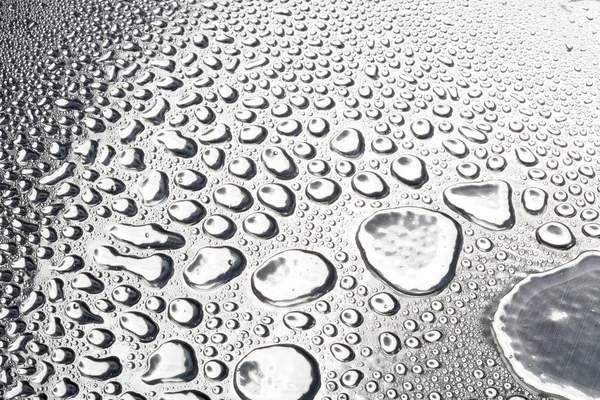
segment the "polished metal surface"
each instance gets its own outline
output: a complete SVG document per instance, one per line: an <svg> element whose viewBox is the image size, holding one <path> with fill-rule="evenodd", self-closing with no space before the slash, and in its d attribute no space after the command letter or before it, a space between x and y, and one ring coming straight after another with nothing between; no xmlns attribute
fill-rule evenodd
<svg viewBox="0 0 600 400"><path fill-rule="evenodd" d="M600 399L600 270L598 200L600 3L596 1L530 0L379 0L223 0L219 1L107 0L10 0L0 4L0 399L241 400L480 400Z"/></svg>

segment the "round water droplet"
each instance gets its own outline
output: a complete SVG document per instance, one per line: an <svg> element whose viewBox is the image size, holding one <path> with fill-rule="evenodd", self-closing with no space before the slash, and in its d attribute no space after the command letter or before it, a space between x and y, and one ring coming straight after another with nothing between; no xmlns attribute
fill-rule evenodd
<svg viewBox="0 0 600 400"><path fill-rule="evenodd" d="M303 250L292 249L282 252L265 261L252 276L252 288L257 297L264 302L277 307L288 307L313 301L324 295L334 287L337 275L333 265L319 253Z"/></svg>
<svg viewBox="0 0 600 400"><path fill-rule="evenodd" d="M236 367L234 377L234 383L237 394L244 400L269 400L274 399L299 400L309 400L315 398L320 386L320 379L319 366L313 357L297 346L289 345L275 345L254 349L241 360Z"/></svg>

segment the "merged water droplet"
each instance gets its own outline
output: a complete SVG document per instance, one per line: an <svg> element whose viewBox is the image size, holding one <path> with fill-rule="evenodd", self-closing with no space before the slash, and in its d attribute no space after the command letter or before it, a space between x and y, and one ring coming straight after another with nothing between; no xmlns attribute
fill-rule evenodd
<svg viewBox="0 0 600 400"><path fill-rule="evenodd" d="M115 248L108 246L98 246L93 253L94 261L100 266L108 269L125 271L137 276L150 286L159 288L165 286L173 273L173 261L169 256L162 254L155 254L145 257L126 256L117 252Z"/></svg>
<svg viewBox="0 0 600 400"><path fill-rule="evenodd" d="M122 314L119 319L120 324L123 329L132 334L139 340L144 343L153 341L156 337L159 331L158 325L147 315L141 312L131 311Z"/></svg>
<svg viewBox="0 0 600 400"><path fill-rule="evenodd" d="M600 321L595 306L599 295L600 263L600 252L585 252L572 261L562 266L543 273L531 274L516 285L501 301L494 317L493 326L494 336L505 359L519 378L527 385L539 391L559 397L583 399L596 399L600 394L600 384L597 379L595 364L599 356L597 342L597 326Z"/></svg>
<svg viewBox="0 0 600 400"><path fill-rule="evenodd" d="M195 289L204 290L210 290L218 288L241 274L246 265L246 258L240 251L234 248L226 246L220 247L205 247L199 250L183 272L183 276L187 284Z"/></svg>
<svg viewBox="0 0 600 400"><path fill-rule="evenodd" d="M178 340L173 340L164 343L147 359L147 371L142 375L142 379L146 384L153 385L167 383L177 383L188 382L194 379L198 373L198 368L196 356L192 347L185 342Z"/></svg>
<svg viewBox="0 0 600 400"><path fill-rule="evenodd" d="M449 207L460 214L467 219L476 223L490 230L502 230L509 229L514 225L515 221L514 210L512 204L511 195L512 191L510 185L504 181L496 180L492 180L479 183L463 183L452 186L444 190L444 200Z"/></svg>
<svg viewBox="0 0 600 400"><path fill-rule="evenodd" d="M121 241L143 249L165 250L170 249L177 249L183 247L186 242L182 235L164 229L158 224L137 225L123 224L116 224L109 231L113 237Z"/></svg>
<svg viewBox="0 0 600 400"><path fill-rule="evenodd" d="M80 359L77 365L79 372L86 377L103 381L119 376L122 371L122 366L118 357L113 356L102 358L96 358L89 356L85 356Z"/></svg>
<svg viewBox="0 0 600 400"><path fill-rule="evenodd" d="M155 206L165 201L169 194L168 177L165 172L153 170L146 177L139 186L139 193L144 204L148 206Z"/></svg>
<svg viewBox="0 0 600 400"><path fill-rule="evenodd" d="M377 212L363 221L359 227L356 239L364 261L369 270L388 285L400 292L411 295L426 295L434 293L445 287L453 278L462 244L462 236L459 226L453 219L442 213L414 207L402 207Z"/></svg>

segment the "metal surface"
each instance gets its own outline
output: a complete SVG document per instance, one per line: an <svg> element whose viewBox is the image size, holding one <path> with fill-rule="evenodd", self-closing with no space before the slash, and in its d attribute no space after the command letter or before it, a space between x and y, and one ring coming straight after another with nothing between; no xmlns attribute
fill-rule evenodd
<svg viewBox="0 0 600 400"><path fill-rule="evenodd" d="M589 400L600 397L598 320L600 276L597 249L600 230L598 219L598 1L409 1L247 1L33 0L3 2L0 8L0 196L0 398L163 400L537 399L550 398Z"/></svg>

